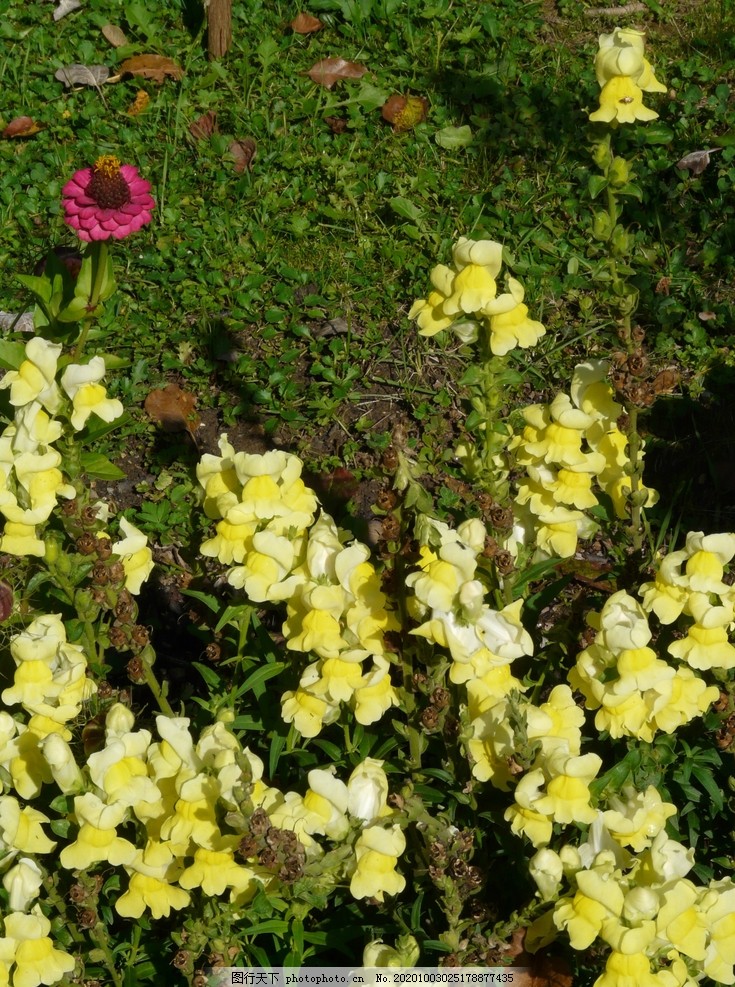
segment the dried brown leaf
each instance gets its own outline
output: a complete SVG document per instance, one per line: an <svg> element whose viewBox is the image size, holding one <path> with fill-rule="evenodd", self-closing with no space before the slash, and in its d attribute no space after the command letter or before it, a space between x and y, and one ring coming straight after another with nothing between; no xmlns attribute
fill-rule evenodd
<svg viewBox="0 0 735 987"><path fill-rule="evenodd" d="M174 432L187 431L193 434L193 430L199 423L199 418L195 411L196 397L189 392L183 390L176 384L172 383L163 389L154 389L148 395L144 404L146 413L167 432Z"/></svg>
<svg viewBox="0 0 735 987"><path fill-rule="evenodd" d="M347 119L343 117L333 116L328 116L324 118L331 131L335 134L341 134L347 129Z"/></svg>
<svg viewBox="0 0 735 987"><path fill-rule="evenodd" d="M123 46L128 43L128 39L122 30L117 26L110 24L106 24L101 28L101 32L107 41L115 48Z"/></svg>
<svg viewBox="0 0 735 987"><path fill-rule="evenodd" d="M148 106L150 101L150 95L144 90L139 90L134 101L127 110L127 115L136 116L144 112Z"/></svg>
<svg viewBox="0 0 735 987"><path fill-rule="evenodd" d="M184 72L178 64L166 56L148 54L131 57L123 61L119 67L119 72L121 76L129 75L149 79L160 84L168 77L178 81L183 78Z"/></svg>
<svg viewBox="0 0 735 987"><path fill-rule="evenodd" d="M655 394L671 393L679 383L680 375L675 369L668 368L661 371L652 382L652 388Z"/></svg>
<svg viewBox="0 0 735 987"><path fill-rule="evenodd" d="M676 167L681 170L689 170L693 176L698 176L707 168L710 163L710 154L722 150L722 148L717 147L708 149L699 150L686 155L677 162Z"/></svg>
<svg viewBox="0 0 735 987"><path fill-rule="evenodd" d="M217 113L213 111L209 111L198 118L190 124L189 129L190 133L194 139L199 141L208 139L214 133L218 133L217 118Z"/></svg>
<svg viewBox="0 0 735 987"><path fill-rule="evenodd" d="M308 13L300 12L290 24L291 29L296 33L304 35L316 32L322 29L324 25L319 19Z"/></svg>
<svg viewBox="0 0 735 987"><path fill-rule="evenodd" d="M229 151L234 160L234 168L235 172L240 173L251 169L253 160L255 159L257 152L257 146L254 140L249 137L241 141L233 140L229 147Z"/></svg>
<svg viewBox="0 0 735 987"><path fill-rule="evenodd" d="M384 119L392 124L395 132L400 133L410 130L426 119L428 112L428 100L423 97L411 96L405 97L397 94L390 97L383 106L381 112Z"/></svg>
<svg viewBox="0 0 735 987"><path fill-rule="evenodd" d="M339 58L325 58L315 63L306 74L311 78L313 82L330 90L341 79L359 79L367 72L367 68L359 63L352 62Z"/></svg>
<svg viewBox="0 0 735 987"><path fill-rule="evenodd" d="M55 74L55 78L69 88L76 86L92 86L97 88L108 79L110 72L108 68L102 65L92 66L87 66L80 64L74 64L58 69Z"/></svg>
<svg viewBox="0 0 735 987"><path fill-rule="evenodd" d="M31 118L27 116L20 116L12 120L5 128L2 133L2 138L10 138L29 137L39 132L42 128Z"/></svg>

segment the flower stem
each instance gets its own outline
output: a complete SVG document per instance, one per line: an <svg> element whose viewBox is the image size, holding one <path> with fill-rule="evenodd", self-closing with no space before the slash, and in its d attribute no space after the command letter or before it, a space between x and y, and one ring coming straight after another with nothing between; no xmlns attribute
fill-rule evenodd
<svg viewBox="0 0 735 987"><path fill-rule="evenodd" d="M161 687L149 662L144 658L142 658L142 666L146 682L155 698L160 710L167 716L173 718L175 714L166 697L164 688Z"/></svg>
<svg viewBox="0 0 735 987"><path fill-rule="evenodd" d="M93 264L92 285L87 307L90 314L83 320L81 332L74 349L72 356L73 361L78 361L83 351L91 326L94 312L98 306L106 276L108 261L108 251L107 242L102 240L92 242L90 252Z"/></svg>
<svg viewBox="0 0 735 987"><path fill-rule="evenodd" d="M639 494L640 490L641 471L640 454L641 444L637 426L638 408L631 403L627 409L629 420L628 438L629 446L629 458L631 470L630 483L631 522L633 537L633 547L636 552L641 551L643 538L642 513Z"/></svg>

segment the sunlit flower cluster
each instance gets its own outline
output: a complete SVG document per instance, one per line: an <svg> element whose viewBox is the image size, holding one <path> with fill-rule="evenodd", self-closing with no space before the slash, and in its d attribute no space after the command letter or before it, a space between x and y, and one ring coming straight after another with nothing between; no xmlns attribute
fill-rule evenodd
<svg viewBox="0 0 735 987"><path fill-rule="evenodd" d="M203 507L207 517L218 520L215 536L202 543L201 553L232 567L226 576L231 585L244 590L250 599L256 602L283 600L289 596L297 580L290 575L299 559L307 528L313 523L318 504L315 494L301 480L302 463L297 457L275 450L263 455L236 452L224 434L219 440L220 456L205 454L197 467L197 477L204 493Z"/></svg>
<svg viewBox="0 0 735 987"><path fill-rule="evenodd" d="M554 901L553 907L530 927L526 942L538 945L552 941L561 930L566 933L573 948L581 951L603 942L610 949L604 973L595 981L595 987L617 987L634 982L653 987L685 987L707 977L724 984L735 983L735 885L730 878L699 886L687 877L694 866L694 852L666 835L665 822L677 812L672 804L664 802L653 785L644 792L627 791L610 801L608 810L596 813L586 841L577 847L567 843L558 853L546 847L531 860L531 872L543 901Z"/></svg>
<svg viewBox="0 0 735 987"><path fill-rule="evenodd" d="M21 706L30 717L28 730L39 744L52 734L56 734L68 741L72 735L63 726L78 715L84 703L96 693L97 688L93 680L87 677L87 659L84 651L79 645L68 643L64 625L59 615L42 615L33 620L23 631L10 638L10 652L16 666L12 685L2 692L2 700L6 707ZM17 749L16 758L10 761L9 769L17 788L21 777L26 778L25 788L33 776L33 744L21 734L15 742ZM39 777L31 786L37 791L41 780L51 780ZM41 764L42 759L34 766L44 775ZM12 748L12 744L4 749L7 754Z"/></svg>
<svg viewBox="0 0 735 987"><path fill-rule="evenodd" d="M397 701L384 642L384 633L398 625L388 608L368 547L339 530L330 516L322 511L315 522L318 500L301 478L302 463L297 457L276 451L261 455L236 453L224 435L220 441L221 457L205 455L197 468L207 516L219 519L215 536L202 544L202 552L232 566L226 575L230 584L243 590L252 602L287 602L287 617L283 627L288 649L318 656L303 672L297 689L283 694L282 716L306 737L313 737L339 716L342 704L350 704L359 723L374 723Z"/></svg>
<svg viewBox="0 0 735 987"><path fill-rule="evenodd" d="M397 703L397 696L390 677L390 664L386 655L384 633L397 627L394 614L389 610L375 569L369 561L370 552L367 546L355 540L348 541L329 516L323 512L308 533L302 562L293 572L293 589L287 603L287 619L282 627L289 649L318 655L318 660L307 667L300 680L298 689L283 695L282 715L287 722L292 722L303 736L315 736L324 724L333 722L339 715L341 704L349 702L359 723L369 724L379 720L388 709Z"/></svg>
<svg viewBox="0 0 735 987"><path fill-rule="evenodd" d="M105 372L104 359L95 356L86 366L70 364L61 375L61 388L56 380L61 345L48 342L41 337L33 337L25 346L25 358L18 370L8 371L0 381L0 388L10 389L10 405L15 409L14 420L0 435L0 512L6 520L0 543L0 551L13 555L45 557L45 546L38 529L47 522L59 499L76 497L75 487L65 479L62 469L62 455L53 445L64 433L64 422L54 415L67 416L74 431L83 428L92 412L109 423L123 414L121 402L109 398L100 382Z"/></svg>
<svg viewBox="0 0 735 987"><path fill-rule="evenodd" d="M538 707L522 698L519 706L524 716L526 737L535 756L528 769L516 778L513 803L504 814L514 833L525 836L537 847L544 847L551 839L554 824L584 824L592 822L596 814L591 804L590 784L598 774L602 761L596 753L581 754L581 730L585 714L576 706L570 688L560 685L553 689L547 701ZM514 755L510 752L510 765Z"/></svg>
<svg viewBox="0 0 735 987"><path fill-rule="evenodd" d="M526 348L535 344L546 331L542 324L529 318L522 285L514 278L506 276L505 293L498 294L497 280L502 267L502 244L489 240L476 241L461 237L453 247L453 266L437 265L431 272L432 290L427 298L416 300L409 313L409 318L416 320L421 335L432 336L449 327L464 342L475 342L481 332L487 334L491 352L501 357L516 347Z"/></svg>
<svg viewBox="0 0 735 987"><path fill-rule="evenodd" d="M735 666L735 649L729 640L729 631L735 621L735 589L723 580L726 566L735 555L735 533L721 533L706 535L702 532L689 532L684 549L668 553L661 561L653 582L643 584L640 589L644 609L655 614L663 625L673 624L683 616L688 619L683 623L687 633L668 645L668 653L696 670L731 669Z"/></svg>
<svg viewBox="0 0 735 987"><path fill-rule="evenodd" d="M632 736L650 743L657 731L671 732L706 711L719 694L717 687L709 686L686 665L676 667L661 659L650 646L652 635L645 611L638 602L624 591L618 591L607 600L600 614L589 615L588 621L597 631L594 642L577 656L576 664L569 674L569 682L584 695L587 708L596 710L595 725L598 730L607 730L612 737ZM679 651L683 641L675 641L668 650L675 655ZM712 667L701 664L694 667Z"/></svg>
<svg viewBox="0 0 735 987"><path fill-rule="evenodd" d="M284 793L262 782L263 765L220 721L204 729L196 740L191 734L189 718L157 716L158 741L147 729L136 729L133 713L119 702L108 709L103 746L78 767L67 745L66 774L55 775L63 766L57 756L39 781L55 781L65 794L74 794L69 833L61 849L42 829L53 820L9 794L0 795L0 848L7 860L24 853L2 879L15 911L24 911L37 899L44 875L33 857L54 852L64 869L85 873L99 865L121 867L128 875L127 887L114 903L117 914L137 920L146 912L159 919L187 906L196 888L209 897L226 895L234 905L247 904L259 885L270 886L278 877L285 863L258 856L257 848L238 853L238 848L248 828L248 818L236 815L241 827L233 831L231 813L247 803L260 812L275 835L264 847L279 845L278 833L293 833L294 844L306 849L301 861L318 861L325 851L313 836L322 836L345 847L338 874L331 863L326 880L346 879L355 898L393 896L405 888L405 879L395 870L406 841L388 803L389 784L382 761L366 757L343 783L332 768L310 770L306 794ZM15 721L2 714L3 767L24 799L36 796L41 784L29 789L13 758ZM47 650L46 635L37 634L38 651ZM48 753L42 744L35 759L40 762ZM4 951L0 959L12 960L12 951Z"/></svg>
<svg viewBox="0 0 735 987"><path fill-rule="evenodd" d="M600 108L589 115L590 121L609 123L632 123L636 121L648 121L658 118L658 113L643 105L643 92L666 92L666 87L656 79L650 64L644 56L645 33L629 28L615 28L612 33L600 35L598 52L595 59L595 71L601 90L599 98Z"/></svg>
<svg viewBox="0 0 735 987"><path fill-rule="evenodd" d="M520 483L514 507L516 526L509 548L513 551L517 543L535 545L537 559L574 556L579 538L590 538L598 525L585 511L599 504L599 490L611 499L617 517L626 518L631 487L627 437L616 425L623 408L614 401L612 388L605 381L607 366L603 361L591 361L575 367L570 394L559 393L549 405L531 405L523 411L526 427L510 444L517 464L525 468L527 477ZM655 502L656 492L643 488L637 492L646 507Z"/></svg>
<svg viewBox="0 0 735 987"><path fill-rule="evenodd" d="M407 576L406 583L413 593L410 603L412 615L422 622L412 632L448 650L453 661L449 674L450 680L458 684L487 678L488 689L495 692L499 679L505 679L506 672L498 674L499 669L508 667L515 659L532 653L533 644L520 619L522 601L517 601L497 612L485 602L486 588L476 574L478 556L485 546L486 532L484 524L476 518L463 523L455 530L442 522L431 522L431 544L420 547L419 570Z"/></svg>

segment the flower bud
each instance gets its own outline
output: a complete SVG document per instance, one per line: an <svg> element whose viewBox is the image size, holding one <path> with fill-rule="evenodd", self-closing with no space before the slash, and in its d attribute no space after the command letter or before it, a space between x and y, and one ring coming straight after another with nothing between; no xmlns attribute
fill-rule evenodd
<svg viewBox="0 0 735 987"><path fill-rule="evenodd" d="M629 253L630 247L630 236L619 223L615 227L612 234L612 251L615 256L624 256Z"/></svg>
<svg viewBox="0 0 735 987"><path fill-rule="evenodd" d="M542 848L529 860L529 871L538 888L542 900L547 901L555 897L559 890L563 875L563 865L560 856L554 851L548 848Z"/></svg>
<svg viewBox="0 0 735 987"><path fill-rule="evenodd" d="M592 157L596 165L602 170L607 170L612 160L610 148L609 138L593 146L592 153Z"/></svg>
<svg viewBox="0 0 735 987"><path fill-rule="evenodd" d="M610 237L612 229L612 225L610 217L608 213L603 211L596 211L594 215L592 229L593 236L598 240L605 241Z"/></svg>
<svg viewBox="0 0 735 987"><path fill-rule="evenodd" d="M8 908L12 912L24 912L30 903L37 897L43 881L43 876L36 862L30 858L22 857L3 877L2 883L9 896Z"/></svg>
<svg viewBox="0 0 735 987"><path fill-rule="evenodd" d="M43 756L50 769L55 782L63 793L67 795L81 791L84 786L84 780L68 744L59 734L51 733L40 744Z"/></svg>
<svg viewBox="0 0 735 987"><path fill-rule="evenodd" d="M622 187L629 181L631 174L630 164L623 157L616 157L609 166L607 173L608 180L613 187Z"/></svg>
<svg viewBox="0 0 735 987"><path fill-rule="evenodd" d="M56 566L62 552L62 542L63 536L61 532L50 531L46 531L44 535L45 554L44 559L49 566Z"/></svg>

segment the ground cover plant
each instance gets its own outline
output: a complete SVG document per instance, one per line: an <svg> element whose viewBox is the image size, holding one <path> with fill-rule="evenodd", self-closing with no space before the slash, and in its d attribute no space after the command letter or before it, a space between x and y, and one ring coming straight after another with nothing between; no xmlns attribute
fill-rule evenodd
<svg viewBox="0 0 735 987"><path fill-rule="evenodd" d="M5 17L0 249L3 259L0 598L2 629L0 740L0 981L18 987L49 983L206 983L210 968L247 965L526 966L528 982L669 985L735 982L732 790L735 534L728 530L732 237L732 14L723 4L650 6L614 24L574 4L405 5L392 0L315 0L303 11L276 4L234 5L234 46L222 63L205 61L203 11L196 6L87 3L67 11L30 2Z"/></svg>

